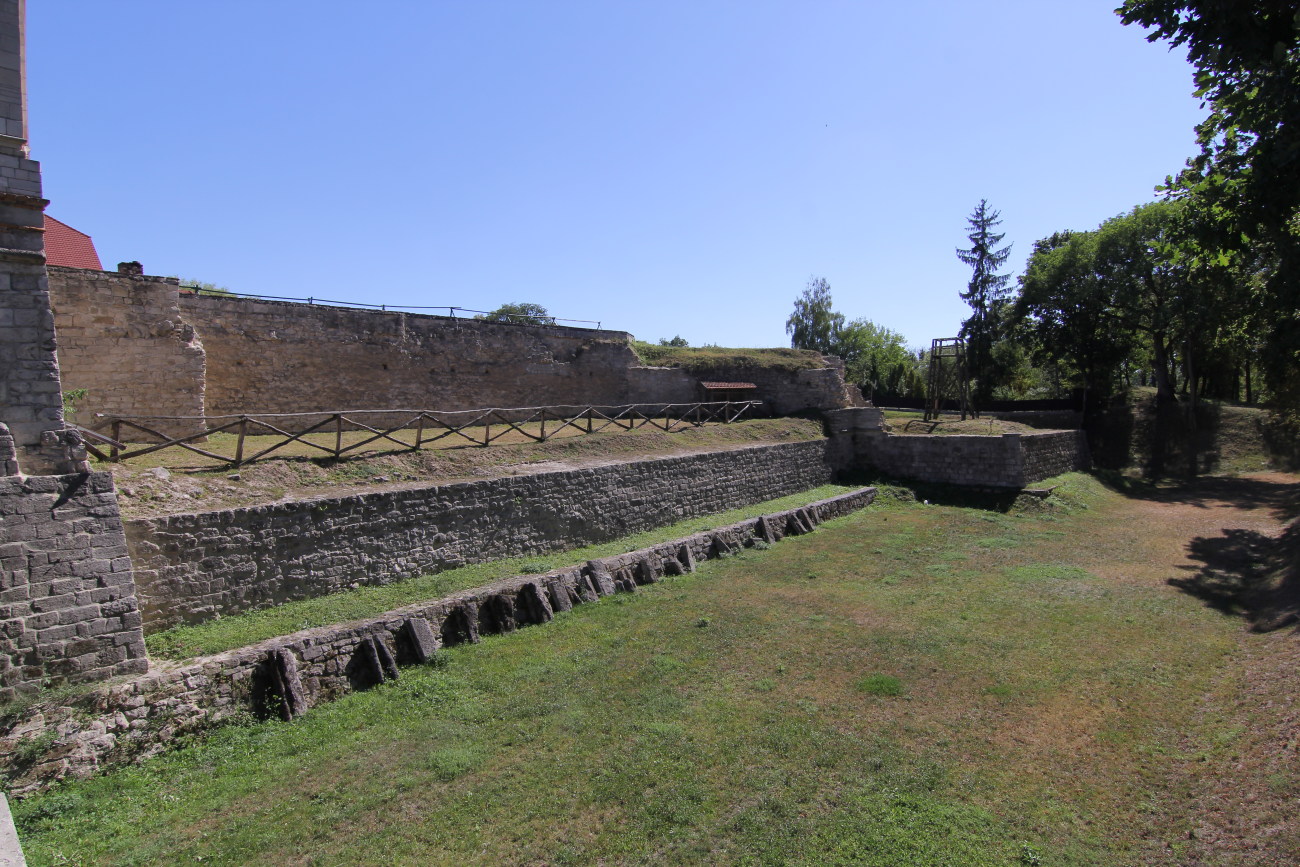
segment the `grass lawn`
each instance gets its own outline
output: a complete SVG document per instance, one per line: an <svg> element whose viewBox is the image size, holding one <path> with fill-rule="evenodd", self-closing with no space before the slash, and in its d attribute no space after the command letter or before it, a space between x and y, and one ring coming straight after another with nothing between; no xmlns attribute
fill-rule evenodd
<svg viewBox="0 0 1300 867"><path fill-rule="evenodd" d="M770 548L704 564L698 572L578 608L550 624L443 651L434 665L404 670L400 681L313 710L300 720L229 726L165 756L20 802L14 808L31 865L223 863L227 865L476 864L1110 865L1184 862L1199 827L1196 779L1236 762L1242 726L1207 705L1240 692L1251 647L1268 639L1166 582L1184 573L1186 541L1197 531L1173 505L1123 497L1089 476L1071 475L1041 512L1009 514L881 497L877 505ZM1283 833L1270 838L1282 860L1196 863L1295 863L1296 836ZM1294 761L1272 770L1271 785L1298 790Z"/></svg>

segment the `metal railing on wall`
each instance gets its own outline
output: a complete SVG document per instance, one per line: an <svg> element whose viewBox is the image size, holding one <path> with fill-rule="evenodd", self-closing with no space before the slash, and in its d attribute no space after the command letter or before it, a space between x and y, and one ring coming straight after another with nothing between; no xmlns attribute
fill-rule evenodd
<svg viewBox="0 0 1300 867"><path fill-rule="evenodd" d="M564 318L549 315L504 313L478 310L456 306L428 306L375 304L308 297L277 296L219 291L192 285L180 284L180 288L192 294L215 298L268 300L391 312L415 312L427 315L443 315L453 319L468 318L477 319L491 317L490 321L529 325L557 325L563 323L581 323L572 327L594 326L598 331L602 326L601 321ZM436 311L447 311L441 314Z"/></svg>
<svg viewBox="0 0 1300 867"><path fill-rule="evenodd" d="M447 438L485 447L515 431L527 441L543 442L569 430L569 436L594 434L611 427L627 430L650 426L667 432L714 423L729 424L757 414L762 401L725 401L684 404L635 404L613 407L588 405L482 409L458 411L402 410L371 410L205 416L97 416L99 425L112 433L78 426L90 454L103 461L120 462L170 448L179 448L234 467L261 459L295 442L337 460L381 439L413 451ZM232 434L232 454L223 454L199 445L217 434ZM203 429L177 438L158 429L177 422L200 424ZM396 425L382 426L374 417L400 418ZM361 432L360 439L345 443L344 433Z"/></svg>

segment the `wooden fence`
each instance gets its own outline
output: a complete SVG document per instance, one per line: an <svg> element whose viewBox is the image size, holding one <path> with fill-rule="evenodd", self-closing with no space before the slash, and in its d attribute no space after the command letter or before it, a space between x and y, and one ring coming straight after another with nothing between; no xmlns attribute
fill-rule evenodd
<svg viewBox="0 0 1300 867"><path fill-rule="evenodd" d="M101 418L99 431L80 427L88 452L102 461L119 462L171 448L180 448L235 467L263 458L295 441L336 459L382 439L411 451L452 436L485 447L513 430L534 442L543 442L568 429L585 436L612 427L628 430L649 426L669 432L712 422L727 424L755 414L763 405L761 401L728 401L685 404L635 404L615 407L581 406L502 408L459 411L381 410L305 413L250 414L204 417L145 416ZM181 437L169 436L148 425L171 421L200 421L204 430ZM196 445L219 433L234 434L234 455L224 455ZM245 454L249 438L276 436L277 440L251 454ZM400 416L400 423L389 427L367 424L362 418ZM371 436L344 445L344 431L367 431ZM286 420L312 421L297 431ZM304 438L313 434L327 436L326 444ZM537 423L535 432L524 427Z"/></svg>

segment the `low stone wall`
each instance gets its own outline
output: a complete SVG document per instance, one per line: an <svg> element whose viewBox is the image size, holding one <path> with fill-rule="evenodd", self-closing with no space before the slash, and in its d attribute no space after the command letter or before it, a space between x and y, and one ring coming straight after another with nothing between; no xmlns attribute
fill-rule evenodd
<svg viewBox="0 0 1300 867"><path fill-rule="evenodd" d="M147 663L131 568L111 475L105 472L58 476L0 477L0 701L12 700L18 693L67 682L81 682L146 671Z"/></svg>
<svg viewBox="0 0 1300 867"><path fill-rule="evenodd" d="M298 599L320 596L359 584L380 584L467 564L602 542L692 517L744 506L808 489L832 480L823 440L656 459L532 475L128 521L126 528L145 625L150 631Z"/></svg>
<svg viewBox="0 0 1300 867"><path fill-rule="evenodd" d="M807 506L753 519L644 549L540 575L516 577L434 601L407 606L367 620L303 631L96 690L61 707L32 707L6 723L0 734L0 767L9 775L10 791L19 796L39 791L65 777L86 777L105 766L144 758L164 751L179 734L205 729L246 711L290 719L341 694L400 676L399 666L427 661L439 648L550 621L555 613L693 570L695 562L811 531L820 523L870 505L876 489L865 488ZM53 730L58 737L40 750L22 749ZM15 755L25 755L25 765L15 766Z"/></svg>
<svg viewBox="0 0 1300 867"><path fill-rule="evenodd" d="M1081 430L1073 430L1020 436L1023 459L1023 484L1028 484L1068 472L1089 469L1091 465L1089 449L1085 432Z"/></svg>
<svg viewBox="0 0 1300 867"><path fill-rule="evenodd" d="M851 438L852 446L846 450L841 439L839 451L849 451L856 465L892 476L920 481L981 487L1022 488L1036 481L1070 471L1087 469L1090 465L1086 440L1082 431L1060 431L1029 434L1005 434L1001 436L919 435L893 435L877 431L857 431L840 435Z"/></svg>

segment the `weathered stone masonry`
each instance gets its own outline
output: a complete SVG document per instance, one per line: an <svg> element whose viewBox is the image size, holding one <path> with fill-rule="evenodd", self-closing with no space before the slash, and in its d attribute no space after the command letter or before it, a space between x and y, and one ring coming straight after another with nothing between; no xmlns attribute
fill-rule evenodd
<svg viewBox="0 0 1300 867"><path fill-rule="evenodd" d="M357 584L380 584L461 565L606 541L692 517L742 506L812 488L832 479L823 440L657 459L533 475L128 521L127 532L145 624L150 631L292 600L323 595Z"/></svg>
<svg viewBox="0 0 1300 867"><path fill-rule="evenodd" d="M1042 479L1091 467L1085 432L1077 430L995 436L927 435L893 435L884 431L884 416L877 408L835 410L826 414L831 440L827 449L836 467L864 469L903 479L980 487L1022 488Z"/></svg>
<svg viewBox="0 0 1300 867"><path fill-rule="evenodd" d="M0 702L45 684L100 680L117 675L144 672L148 668L132 573L110 473L95 473L58 476L0 477Z"/></svg>
<svg viewBox="0 0 1300 867"><path fill-rule="evenodd" d="M132 416L203 416L206 355L193 327L182 316L178 304L178 280L50 266L58 344L58 354L66 390L85 389L86 395L77 402L75 421L86 427L96 427L95 412ZM158 427L179 435L202 431L201 421L164 423Z"/></svg>
<svg viewBox="0 0 1300 867"><path fill-rule="evenodd" d="M51 268L49 286L65 389L87 389L78 407L78 423L96 428L95 416L265 414L370 409L463 410L496 407L695 402L701 398L696 377L681 370L641 366L626 332L558 326L541 326L181 292L177 280L72 268ZM853 405L855 388L846 387L839 359L828 359L824 368L801 370L750 368L713 371L711 378L756 381L761 397L778 413ZM195 425L171 422L160 425L166 432L189 433Z"/></svg>

